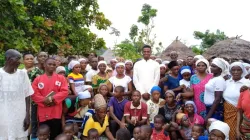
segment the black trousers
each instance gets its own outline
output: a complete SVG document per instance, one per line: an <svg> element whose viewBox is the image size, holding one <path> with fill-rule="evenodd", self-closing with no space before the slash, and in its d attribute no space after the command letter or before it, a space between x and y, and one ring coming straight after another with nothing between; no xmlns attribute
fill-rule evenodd
<svg viewBox="0 0 250 140"><path fill-rule="evenodd" d="M32 102L31 105L31 139L36 139L37 137L38 124L37 115L37 104L36 104Z"/></svg>
<svg viewBox="0 0 250 140"><path fill-rule="evenodd" d="M109 127L110 130L114 138L115 136L116 138L116 133L120 127L116 121L114 120L110 120Z"/></svg>
<svg viewBox="0 0 250 140"><path fill-rule="evenodd" d="M53 120L49 120L44 122L40 122L39 125L45 124L49 126L50 128L50 140L54 140L56 136L58 136L60 133L61 135L62 129L61 119L51 119Z"/></svg>

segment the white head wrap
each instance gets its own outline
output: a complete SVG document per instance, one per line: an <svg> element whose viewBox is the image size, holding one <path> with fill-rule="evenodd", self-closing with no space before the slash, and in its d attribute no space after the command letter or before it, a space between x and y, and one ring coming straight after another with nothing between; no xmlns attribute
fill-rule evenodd
<svg viewBox="0 0 250 140"><path fill-rule="evenodd" d="M229 138L229 134L230 128L228 124L221 121L217 121L219 120L212 122L210 127L209 128L209 132L211 132L213 130L218 130L222 132L225 136L225 140L228 140Z"/></svg>
<svg viewBox="0 0 250 140"><path fill-rule="evenodd" d="M109 60L112 61L118 62L117 59L114 58L114 59Z"/></svg>
<svg viewBox="0 0 250 140"><path fill-rule="evenodd" d="M222 76L224 77L225 76L229 74L229 65L224 59L220 58L214 58L212 62L214 64L220 68L222 70L221 75Z"/></svg>
<svg viewBox="0 0 250 140"><path fill-rule="evenodd" d="M85 58L81 58L77 61L79 62L86 61L86 59Z"/></svg>
<svg viewBox="0 0 250 140"><path fill-rule="evenodd" d="M125 64L130 63L133 65L133 62L131 60L127 60L126 59Z"/></svg>
<svg viewBox="0 0 250 140"><path fill-rule="evenodd" d="M161 64L158 66L163 67L166 69L166 65L165 64Z"/></svg>
<svg viewBox="0 0 250 140"><path fill-rule="evenodd" d="M235 62L231 64L230 67L230 72L232 68L232 67L237 66L241 67L241 68L243 72L241 76L241 77L245 77L248 73L246 69L242 63L240 62Z"/></svg>
<svg viewBox="0 0 250 140"><path fill-rule="evenodd" d="M87 90L86 90L82 92L78 92L78 98L81 99L86 99L91 98L91 95L89 91Z"/></svg>
<svg viewBox="0 0 250 140"><path fill-rule="evenodd" d="M249 68L250 68L250 64L246 63L243 63L243 65L246 69Z"/></svg>
<svg viewBox="0 0 250 140"><path fill-rule="evenodd" d="M207 67L206 71L209 73L210 73L210 69L208 68L210 68L208 60L204 59L198 59L196 62L196 66L201 62L205 63Z"/></svg>
<svg viewBox="0 0 250 140"><path fill-rule="evenodd" d="M70 63L68 65L68 69L71 70L73 69L75 65L80 64L78 61L74 60L70 61Z"/></svg>
<svg viewBox="0 0 250 140"><path fill-rule="evenodd" d="M121 66L125 67L125 64L121 62L120 62L116 64L115 69L119 66Z"/></svg>
<svg viewBox="0 0 250 140"><path fill-rule="evenodd" d="M187 72L187 73L191 73L191 70L189 69L185 69L181 70L181 75Z"/></svg>
<svg viewBox="0 0 250 140"><path fill-rule="evenodd" d="M162 62L162 59L158 58L156 58L155 61L160 60L158 61Z"/></svg>
<svg viewBox="0 0 250 140"><path fill-rule="evenodd" d="M189 104L192 104L194 108L194 113L197 113L197 108L194 102L192 101L186 101L185 104L185 106Z"/></svg>
<svg viewBox="0 0 250 140"><path fill-rule="evenodd" d="M183 62L185 60L180 59L176 60L179 61Z"/></svg>
<svg viewBox="0 0 250 140"><path fill-rule="evenodd" d="M206 59L201 55L197 55L193 58L195 59L199 59L197 60L202 59Z"/></svg>
<svg viewBox="0 0 250 140"><path fill-rule="evenodd" d="M65 70L66 72L65 67L61 66L59 66L56 68L56 72L57 74L61 72L62 71L64 71L65 73Z"/></svg>
<svg viewBox="0 0 250 140"><path fill-rule="evenodd" d="M170 61L163 61L162 64L166 64L165 65L170 63Z"/></svg>
<svg viewBox="0 0 250 140"><path fill-rule="evenodd" d="M98 68L100 64L105 64L107 67L107 65L106 61L99 61L97 66Z"/></svg>

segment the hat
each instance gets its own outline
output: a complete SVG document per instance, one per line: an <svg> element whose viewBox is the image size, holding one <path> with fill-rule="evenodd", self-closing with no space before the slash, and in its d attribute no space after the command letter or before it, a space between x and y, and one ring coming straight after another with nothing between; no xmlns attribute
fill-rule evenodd
<svg viewBox="0 0 250 140"><path fill-rule="evenodd" d="M96 94L94 97L94 107L95 109L99 109L103 107L107 107L106 101L105 101L104 97L100 94Z"/></svg>
<svg viewBox="0 0 250 140"><path fill-rule="evenodd" d="M157 92L161 93L161 88L158 86L153 86L150 93L152 94L154 91L159 91Z"/></svg>
<svg viewBox="0 0 250 140"><path fill-rule="evenodd" d="M230 128L228 124L218 120L219 121L216 121L212 122L210 127L209 128L209 133L213 130L218 130L222 132L225 136L225 140L228 140L229 138L229 134Z"/></svg>
<svg viewBox="0 0 250 140"><path fill-rule="evenodd" d="M78 92L78 98L81 99L86 99L91 98L91 95L89 91L87 90L86 90L82 92Z"/></svg>
<svg viewBox="0 0 250 140"><path fill-rule="evenodd" d="M61 66L59 66L56 68L56 72L57 74L63 71L65 72L65 70L66 72L65 67Z"/></svg>
<svg viewBox="0 0 250 140"><path fill-rule="evenodd" d="M180 124L182 119L185 115L184 113L178 113L176 116L176 121L179 125Z"/></svg>
<svg viewBox="0 0 250 140"><path fill-rule="evenodd" d="M71 60L69 64L68 65L68 69L71 70L73 69L75 65L80 64L79 62L75 60Z"/></svg>

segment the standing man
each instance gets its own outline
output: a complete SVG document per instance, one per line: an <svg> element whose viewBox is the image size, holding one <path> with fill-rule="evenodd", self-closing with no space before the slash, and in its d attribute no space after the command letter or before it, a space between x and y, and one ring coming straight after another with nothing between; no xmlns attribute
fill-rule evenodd
<svg viewBox="0 0 250 140"><path fill-rule="evenodd" d="M24 54L23 55L23 62L25 67L24 67L23 71L28 72L33 70L34 68L34 55L30 53L26 53Z"/></svg>
<svg viewBox="0 0 250 140"><path fill-rule="evenodd" d="M143 45L143 59L135 63L133 72L133 82L136 88L142 95L143 100L146 101L150 99L150 91L153 86L158 85L160 77L160 68L158 63L150 58L152 51L150 46L149 45L145 45L144 47Z"/></svg>
<svg viewBox="0 0 250 140"><path fill-rule="evenodd" d="M88 85L92 85L92 77L98 73L98 67L97 69L98 62L98 58L94 57L93 58L92 57L90 61L91 69L87 72L86 77L86 83L84 84Z"/></svg>
<svg viewBox="0 0 250 140"><path fill-rule="evenodd" d="M0 123L0 140L26 140L28 135L27 129L28 129L30 122L30 100L29 96L33 94L34 92L32 88L28 77L26 72L18 69L20 63L21 55L18 51L11 49L5 52L5 59L6 61L4 67L0 69L0 112L1 116Z"/></svg>
<svg viewBox="0 0 250 140"><path fill-rule="evenodd" d="M48 54L45 52L39 52L37 56L37 60L38 62L37 67L36 67L32 70L28 72L28 75L31 83L33 82L35 78L44 73L44 65L45 61L48 57ZM38 122L37 121L37 104L32 101L31 102L31 140L35 140L37 137Z"/></svg>
<svg viewBox="0 0 250 140"><path fill-rule="evenodd" d="M56 74L54 72L56 68L56 61L52 58L48 58L45 62L45 74L41 75L36 78L32 84L32 86L35 92L32 96L32 100L38 105L38 113L39 125L45 124L49 126L51 131L50 134L50 140L54 140L56 136L60 134L62 129L61 119L62 113L62 103L67 96L68 94L68 84L64 76Z"/></svg>

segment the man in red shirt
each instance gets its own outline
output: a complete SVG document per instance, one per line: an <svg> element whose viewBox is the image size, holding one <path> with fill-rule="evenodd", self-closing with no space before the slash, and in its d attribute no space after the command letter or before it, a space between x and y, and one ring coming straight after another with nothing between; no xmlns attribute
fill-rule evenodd
<svg viewBox="0 0 250 140"><path fill-rule="evenodd" d="M56 61L52 58L48 58L45 62L45 74L41 75L36 78L32 84L32 86L35 92L32 96L32 100L37 104L38 104L38 120L40 125L45 124L49 126L51 131L50 136L50 140L54 140L56 136L60 134L62 129L61 126L62 107L62 103L67 96L68 94L68 85L66 79L62 76L55 73L54 72L56 68Z"/></svg>
<svg viewBox="0 0 250 140"><path fill-rule="evenodd" d="M130 132L132 136L133 133L133 129L137 126L141 126L146 124L147 122L147 105L139 100L141 100L141 93L139 91L135 90L132 94L131 99L132 97L132 101L127 102L125 105L124 110L124 114L126 122L128 125L128 129Z"/></svg>

